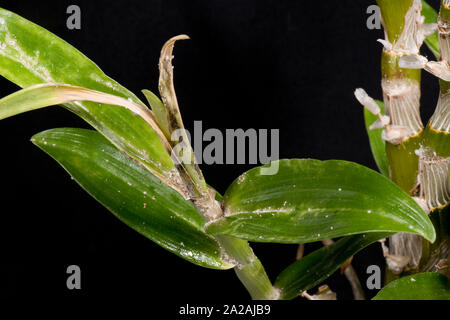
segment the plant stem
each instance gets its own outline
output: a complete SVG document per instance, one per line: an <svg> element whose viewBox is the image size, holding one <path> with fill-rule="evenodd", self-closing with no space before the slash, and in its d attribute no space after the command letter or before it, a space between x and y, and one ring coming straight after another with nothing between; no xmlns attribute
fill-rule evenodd
<svg viewBox="0 0 450 320"><path fill-rule="evenodd" d="M390 171L390 178L406 192L412 192L417 174L418 166L418 158L414 151L418 146L419 140L418 136L422 131L423 126L420 117L420 85L421 69L401 69L398 64L401 56L418 53L407 53L406 44L411 45L411 37L416 36L406 26L414 22L412 16L414 0L378 0L377 2L380 7L387 39L392 45L392 50L383 49L381 63L383 95L387 113L390 117L392 126L407 126L411 134L401 143L396 145L389 142L386 143L386 151L389 159Z"/></svg>
<svg viewBox="0 0 450 320"><path fill-rule="evenodd" d="M237 263L235 270L236 274L251 296L255 300L277 300L279 296L278 290L273 287L260 261L253 252L247 241L227 236L217 236L216 238L225 250L229 257Z"/></svg>
<svg viewBox="0 0 450 320"><path fill-rule="evenodd" d="M420 267L420 271L424 272L429 271L440 272L448 276L450 275L450 249L449 220L450 187L448 184L448 164L443 166L444 163L450 163L450 119L449 115L450 111L450 83L439 78L440 88L439 99L436 109L425 130L423 144L430 149L431 154L428 158L424 157L423 162L430 161L429 170L434 173L433 180L427 184L434 183L434 186L428 185L421 185L421 194L429 203L430 208L435 206L433 212L431 212L430 217L437 232L437 240L433 245L423 240L423 254ZM438 32L441 56L440 60L448 64L450 60L450 0L443 0L441 4L438 20ZM424 192L434 190L431 195ZM427 179L423 179L425 184ZM429 201L439 199L439 201Z"/></svg>
<svg viewBox="0 0 450 320"><path fill-rule="evenodd" d="M400 68L399 61L402 56L418 54L422 43L418 41L421 24L419 18L421 5L414 0L377 0L382 16L386 37L381 60L382 81L383 97L387 113L390 117L391 125L398 128L402 127L408 130L400 143L392 141L386 141L386 151L389 161L389 178L405 191L412 195L415 191L419 160L414 151L420 147L423 126L420 115L420 93L421 70ZM390 263L386 269L386 278L394 277L411 263L411 267L415 267L414 262L418 259L415 254L421 247L421 239L400 233L390 237L389 250ZM403 261L405 257L409 258L405 265ZM397 256L402 259L392 259ZM391 267L395 272L391 273Z"/></svg>

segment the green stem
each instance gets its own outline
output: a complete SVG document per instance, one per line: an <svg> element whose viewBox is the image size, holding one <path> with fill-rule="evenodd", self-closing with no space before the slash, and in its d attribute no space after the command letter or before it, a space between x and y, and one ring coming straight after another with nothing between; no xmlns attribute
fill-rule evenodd
<svg viewBox="0 0 450 320"><path fill-rule="evenodd" d="M413 134L401 143L396 145L386 142L386 151L388 156L390 169L390 178L406 192L411 192L415 185L418 171L418 158L414 151L418 148L419 138L423 126L420 120L419 105L418 107L419 100L409 99L406 95L402 97L398 96L390 96L387 91L388 87L397 84L401 83L411 87L419 88L421 76L421 69L408 69L400 68L398 64L400 58L403 54L391 51L382 50L381 68L384 97L384 101L388 115L391 116L391 121L393 125L405 125L410 122L405 119L418 119L419 124L410 128ZM376 0L380 8L384 26L389 42L393 44L400 38L404 28L406 14L413 4L413 0ZM407 94L420 96L420 92L413 91ZM405 108L399 108L400 104L404 104Z"/></svg>
<svg viewBox="0 0 450 320"><path fill-rule="evenodd" d="M386 151L389 161L389 172L391 180L408 193L413 194L418 172L418 157L414 152L419 146L420 136L423 131L423 125L420 119L420 91L421 69L404 69L399 66L399 58L409 53L417 48L405 48L406 44L411 45L406 39L410 35L404 34L406 19L412 19L411 14L414 4L414 0L377 0L382 16L384 29L392 48L384 48L382 52L381 65L383 96L387 113L390 117L392 126L408 127L409 131L407 138L397 144L386 141ZM390 246L390 252L402 251L404 241L413 241L400 233L399 242L393 242ZM397 277L387 266L385 282L388 283ZM385 130L394 130L389 127ZM394 243L396 243L398 247L394 247ZM404 255L410 255L406 251Z"/></svg>
<svg viewBox="0 0 450 320"><path fill-rule="evenodd" d="M236 274L251 296L255 300L278 300L279 292L272 285L260 261L253 252L247 241L227 236L218 236L216 237L231 259L236 261L237 265L235 269Z"/></svg>
<svg viewBox="0 0 450 320"><path fill-rule="evenodd" d="M383 20L384 27L388 37L388 40L392 43L398 39L404 27L404 18L406 13L413 3L413 0L377 0L377 3L380 8L381 13Z"/></svg>

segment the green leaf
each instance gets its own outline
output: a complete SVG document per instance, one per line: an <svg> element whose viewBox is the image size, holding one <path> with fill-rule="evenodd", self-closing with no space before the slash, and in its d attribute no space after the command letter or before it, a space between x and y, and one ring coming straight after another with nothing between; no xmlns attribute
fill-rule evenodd
<svg viewBox="0 0 450 320"><path fill-rule="evenodd" d="M388 158L386 152L386 144L381 135L383 129L370 130L369 127L372 123L373 124L379 117L373 114L364 107L364 116L367 133L369 137L369 141L373 156L378 167L381 173L388 177L389 177L389 163ZM384 103L380 101L376 100L376 101L380 108L382 114L386 114Z"/></svg>
<svg viewBox="0 0 450 320"><path fill-rule="evenodd" d="M299 295L303 291L308 290L319 284L334 273L345 261L370 244L380 239L388 237L391 233L369 233L365 234L349 236L341 239L333 244L322 248L313 252L290 265L277 277L274 286L280 290L280 299L292 299Z"/></svg>
<svg viewBox="0 0 450 320"><path fill-rule="evenodd" d="M429 5L423 0L422 1L422 10L421 14L425 17L425 19L424 23L437 23L438 13ZM432 52L438 61L440 58L440 49L438 37L437 32L435 32L435 33L429 36L425 39L425 42L428 47Z"/></svg>
<svg viewBox="0 0 450 320"><path fill-rule="evenodd" d="M90 89L126 98L138 104L144 105L135 95L104 74L93 62L69 44L43 28L9 11L0 8L0 18L2 22L0 26L0 74L23 88L44 83L63 83ZM168 176L174 169L174 165L155 131L141 118L136 116L129 110L122 108L112 108L102 104L90 102L76 102L63 105L85 120L106 137L117 147L141 163L164 176Z"/></svg>
<svg viewBox="0 0 450 320"><path fill-rule="evenodd" d="M129 226L166 249L189 261L202 266L218 269L227 269L233 267L230 263L223 261L221 249L216 240L203 231L204 220L191 202L186 200L178 193L155 177L116 148L97 132L89 130L64 128L45 131L34 136L31 141L61 164L76 181L92 196L121 220Z"/></svg>
<svg viewBox="0 0 450 320"><path fill-rule="evenodd" d="M408 232L418 234L431 241L435 240L435 232L432 224L428 217L413 199L388 179L374 171L352 162L332 160L326 161L307 159L280 160L280 161L250 170L235 180L225 193L223 203L225 217L216 220L208 225L207 231L213 234L223 234L257 242L301 243L310 242L347 235L369 232ZM265 175L260 172L271 165L279 165L278 173L274 175Z"/></svg>
<svg viewBox="0 0 450 320"><path fill-rule="evenodd" d="M450 280L442 274L431 272L427 273L422 273L404 277L390 283L385 287L375 296L374 300L450 300Z"/></svg>
<svg viewBox="0 0 450 320"><path fill-rule="evenodd" d="M168 139L170 138L170 134L166 109L163 103L155 94L150 91L146 89L145 88L142 92L145 96L148 102L151 107L155 117L158 123L165 135Z"/></svg>

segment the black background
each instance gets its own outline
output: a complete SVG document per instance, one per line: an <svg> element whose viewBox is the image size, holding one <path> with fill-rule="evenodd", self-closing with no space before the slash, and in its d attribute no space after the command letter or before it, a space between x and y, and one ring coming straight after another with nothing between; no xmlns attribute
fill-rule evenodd
<svg viewBox="0 0 450 320"><path fill-rule="evenodd" d="M367 30L365 9L375 1L350 0L334 1L296 1L238 0L234 1L180 0L128 1L42 1L36 2L2 1L2 6L44 27L72 44L100 66L105 73L140 96L140 90L144 88L157 92L158 71L157 63L161 46L170 36L185 33L192 39L178 43L175 49L175 85L185 125L191 130L194 120L203 120L203 129L250 128L280 128L280 158L345 159L376 169L367 140L362 117L362 108L353 97L354 88L363 87L372 97L381 98L379 62L381 45L375 40L384 36L382 30ZM247 300L248 295L232 271L216 271L195 266L167 252L123 224L75 184L61 167L29 142L30 136L46 129L60 127L89 127L83 121L64 109L55 107L20 115L0 122L1 152L0 164L1 184L1 270L0 291L8 295L36 294L53 296L62 295L105 296L138 295L154 300L196 301ZM254 244L254 248L272 280L295 258L296 245ZM252 167L243 165L202 165L208 182L222 192L240 174ZM372 264L384 265L379 244L374 244L353 259L364 287L367 276L365 269ZM437 82L424 73L422 103L424 121L431 115L437 99ZM80 265L82 272L82 291L69 291L66 287L66 267L71 264ZM340 299L352 299L351 290L344 277L337 273L327 282L337 292ZM72 3L81 7L81 30L68 30L66 9ZM0 82L0 96L6 96L19 88L2 78ZM321 246L312 244L306 246L308 252ZM366 290L367 297L371 297L377 292ZM431 53L424 48L424 54L431 58ZM436 0L429 2L437 9Z"/></svg>

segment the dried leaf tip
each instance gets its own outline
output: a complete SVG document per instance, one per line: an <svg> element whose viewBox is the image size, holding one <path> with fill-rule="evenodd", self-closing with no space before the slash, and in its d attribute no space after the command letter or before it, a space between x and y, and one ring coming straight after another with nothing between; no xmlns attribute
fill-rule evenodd
<svg viewBox="0 0 450 320"><path fill-rule="evenodd" d="M163 67L163 61L173 60L172 52L173 54L173 49L176 41L181 40L187 40L191 38L183 33L182 35L178 35L173 37L166 41L161 50L160 61L159 65L161 69L162 65Z"/></svg>
<svg viewBox="0 0 450 320"><path fill-rule="evenodd" d="M178 129L184 129L184 127L179 109L173 81L173 67L172 63L174 46L176 41L189 39L188 35L178 35L168 40L161 49L161 53L159 61L159 69L160 73L159 82L159 89L162 101L166 109L168 123L170 134L171 134Z"/></svg>

